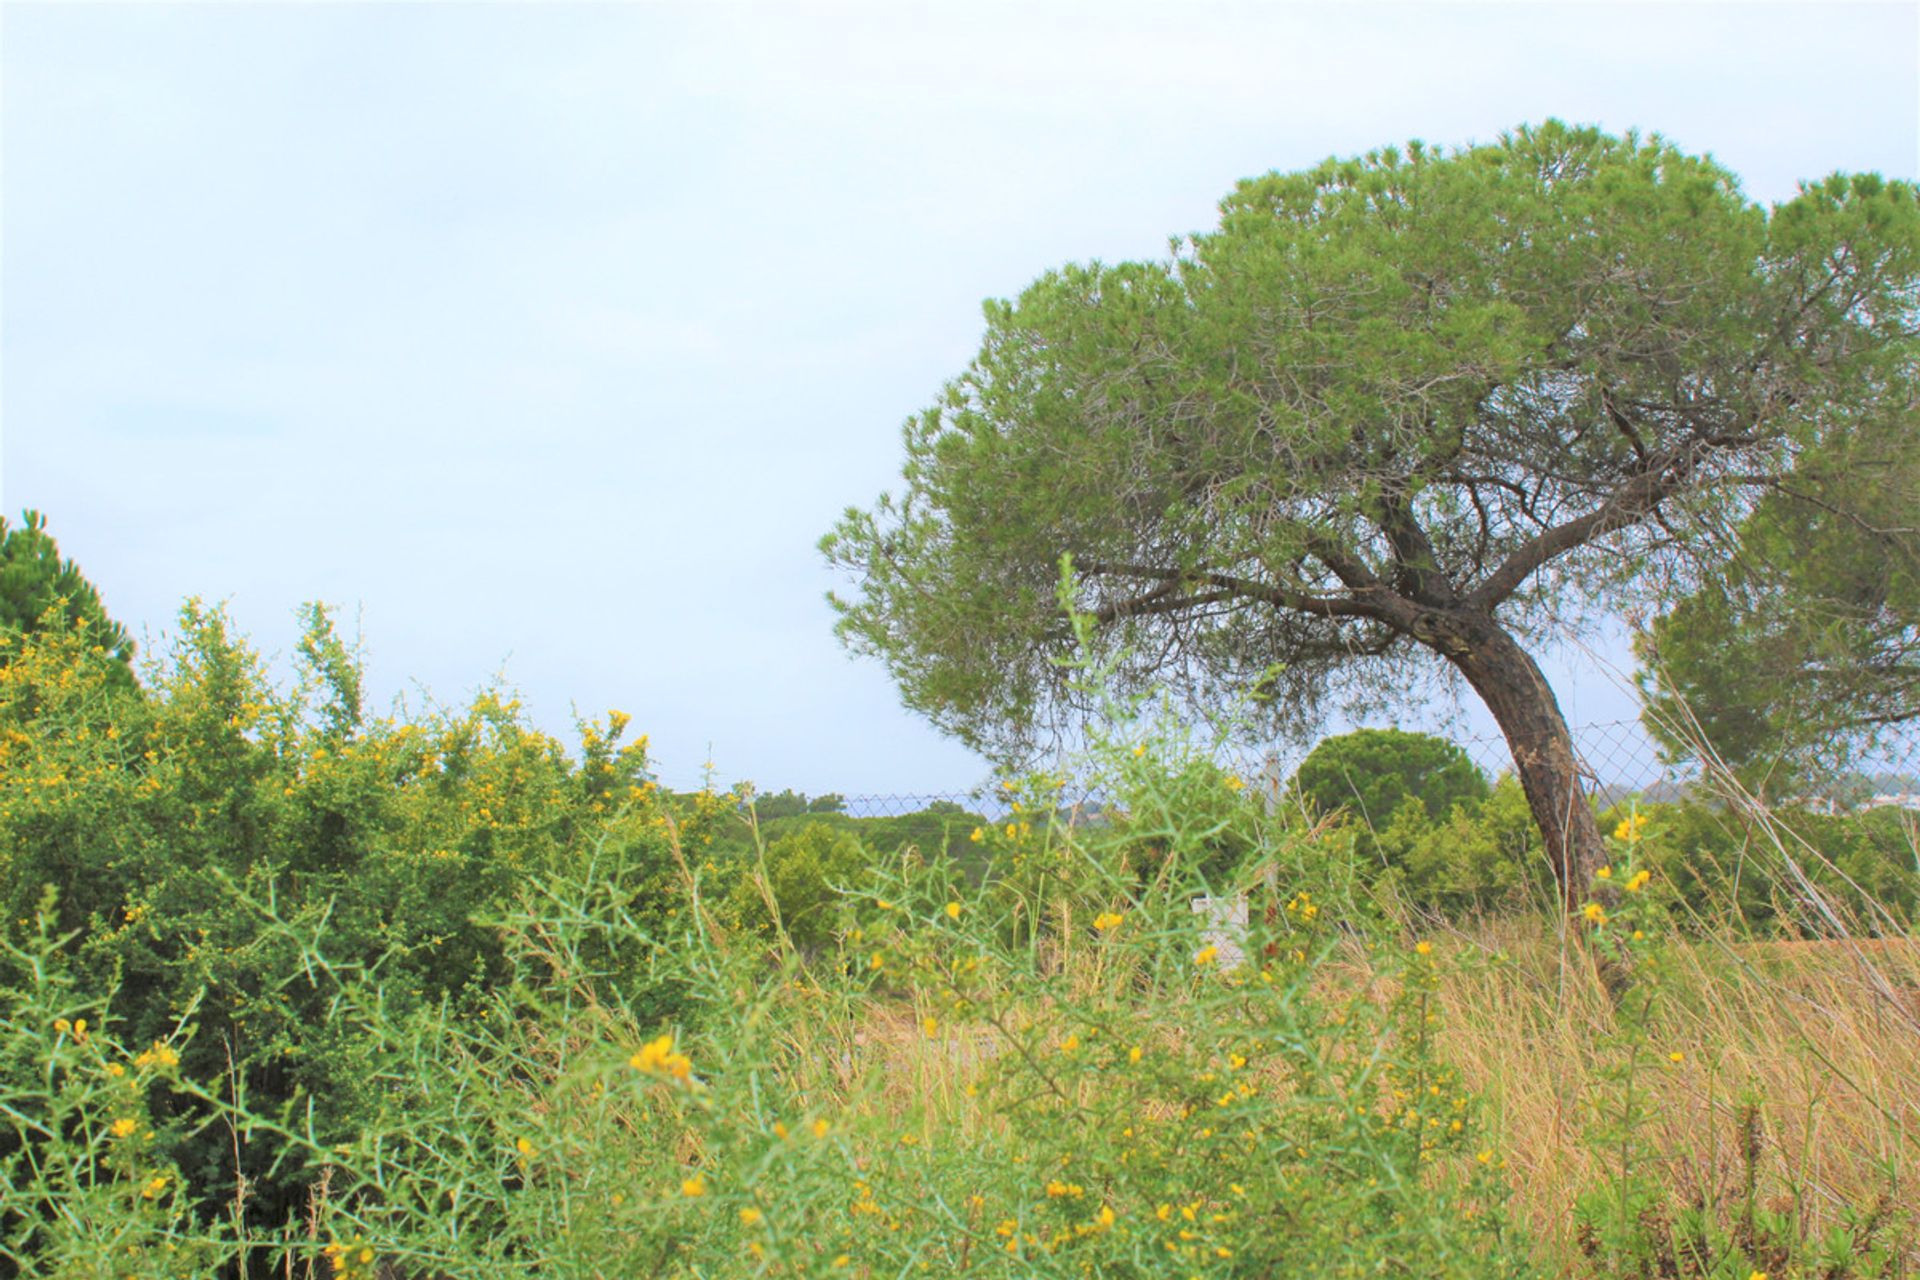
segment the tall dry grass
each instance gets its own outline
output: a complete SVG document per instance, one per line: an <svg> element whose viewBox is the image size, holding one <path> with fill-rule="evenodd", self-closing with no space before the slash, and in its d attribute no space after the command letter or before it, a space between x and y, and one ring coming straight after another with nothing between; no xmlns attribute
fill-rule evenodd
<svg viewBox="0 0 1920 1280"><path fill-rule="evenodd" d="M1797 1217L1804 1236L1817 1237L1847 1225L1849 1212L1879 1204L1898 1218L1920 1219L1920 941L1753 944L1701 937L1673 944L1667 998L1654 1020L1657 1110L1642 1136L1645 1158L1677 1208L1698 1207L1726 1219L1741 1212L1747 1195L1747 1151L1752 1145L1757 1197L1766 1208ZM1601 1074L1614 1017L1613 1001L1584 954L1541 921L1490 921L1466 932L1456 947L1503 962L1445 964L1441 989L1448 1055L1488 1102L1490 1129L1505 1138L1516 1210L1566 1266L1578 1253L1573 1209L1580 1194L1614 1175L1609 1151L1585 1140L1597 1100L1610 1088Z"/></svg>

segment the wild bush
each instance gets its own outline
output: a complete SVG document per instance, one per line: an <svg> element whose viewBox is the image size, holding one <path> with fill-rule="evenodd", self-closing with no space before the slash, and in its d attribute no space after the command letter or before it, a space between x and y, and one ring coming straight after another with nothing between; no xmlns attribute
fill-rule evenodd
<svg viewBox="0 0 1920 1280"><path fill-rule="evenodd" d="M130 1045L173 1036L185 1019L197 1030L180 1048L186 1073L248 1093L262 1106L315 1104L316 1123L345 1134L378 1099L368 1080L365 1044L335 1016L344 988L331 978L316 981L288 930L325 932L330 970L379 986L386 1010L472 1011L511 971L496 917L531 880L563 872L588 842L622 850L620 890L632 911L665 926L678 908L681 878L669 853L668 827L696 854L725 805L715 796L668 804L647 775L645 741L623 745L624 715L581 726L578 752L528 726L516 702L499 691L484 692L463 710L381 719L362 712L357 662L320 609L309 612L291 689L275 688L260 657L233 633L222 611L188 604L173 642L133 683L97 626L51 609L34 631L1 634L10 655L0 675L0 924L16 947L45 921L79 990L114 993L104 1017ZM154 1142L201 1189L247 1180L249 1214L278 1223L304 1199L307 1171L289 1153L237 1148L190 1099L163 1100ZM636 988L671 1013L672 989L645 985L642 958L628 956ZM0 984L28 981L18 956L0 958Z"/></svg>

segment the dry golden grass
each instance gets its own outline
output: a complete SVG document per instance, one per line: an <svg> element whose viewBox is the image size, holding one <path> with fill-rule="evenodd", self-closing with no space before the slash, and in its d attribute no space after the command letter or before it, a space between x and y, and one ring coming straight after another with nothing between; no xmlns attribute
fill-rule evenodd
<svg viewBox="0 0 1920 1280"><path fill-rule="evenodd" d="M1658 1112L1643 1132L1644 1149L1675 1207L1737 1205L1743 1198L1743 1115L1758 1115L1757 1188L1762 1206L1796 1215L1816 1234L1841 1223L1843 1210L1883 1203L1906 1216L1920 1213L1914 1178L1920 1152L1920 940L1738 945L1710 940L1676 943L1645 1069ZM1572 1248L1573 1206L1580 1191L1604 1184L1613 1159L1584 1140L1596 1100L1613 1087L1600 1074L1614 1018L1611 1001L1584 955L1538 920L1486 923L1460 937L1442 985L1448 1055L1487 1101L1492 1130L1505 1139L1518 1212L1541 1240L1563 1256ZM1485 965L1465 961L1474 953L1507 956L1508 963Z"/></svg>

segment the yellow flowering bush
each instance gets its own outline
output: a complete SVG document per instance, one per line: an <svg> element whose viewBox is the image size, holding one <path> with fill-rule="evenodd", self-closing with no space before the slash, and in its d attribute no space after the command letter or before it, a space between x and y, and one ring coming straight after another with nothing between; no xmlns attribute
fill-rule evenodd
<svg viewBox="0 0 1920 1280"><path fill-rule="evenodd" d="M533 885L594 847L605 883L631 921L665 928L687 910L685 874L731 806L719 795L667 796L650 779L644 737L628 742L623 712L580 726L577 749L531 727L515 699L495 689L463 708L381 718L363 709L358 660L319 608L308 610L290 687L279 687L219 610L188 603L175 636L148 659L137 681L88 624L51 611L34 632L0 634L0 938L21 949L43 915L82 987L119 990L107 1010L119 1041L136 1047L119 1066L207 1080L224 1076L263 1108L312 1100L329 1146L387 1103L367 1038L334 1016L344 986L377 971L388 1015L443 1007L478 1018L482 990L510 978L509 953L495 919ZM262 1230L300 1210L318 1165L262 1145L238 1145L208 1122L207 1103L171 1096L157 1103L155 1149L211 1180L247 1179L246 1214ZM632 933L602 933L587 962L621 976L630 996L660 1017L681 997ZM315 970L293 940L324 931L332 970ZM0 953L0 985L31 976L16 953ZM189 1012L199 1035L176 1035ZM147 1199L171 1198L177 1178Z"/></svg>

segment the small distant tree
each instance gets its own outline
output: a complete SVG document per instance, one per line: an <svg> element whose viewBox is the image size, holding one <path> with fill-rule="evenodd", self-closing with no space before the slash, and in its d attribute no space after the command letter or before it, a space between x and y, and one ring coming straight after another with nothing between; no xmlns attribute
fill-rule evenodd
<svg viewBox="0 0 1920 1280"><path fill-rule="evenodd" d="M806 814L831 814L844 812L845 798L835 792L812 797L788 789L775 793L755 795L751 802L758 821L764 823Z"/></svg>
<svg viewBox="0 0 1920 1280"><path fill-rule="evenodd" d="M0 629L29 634L38 629L51 611L63 616L68 623L85 628L125 669L125 683L132 683L131 667L134 645L124 627L107 614L97 590L73 561L63 558L53 537L47 533L45 516L27 509L16 526L0 515Z"/></svg>
<svg viewBox="0 0 1920 1280"><path fill-rule="evenodd" d="M1244 181L1223 202L1218 230L1177 239L1167 260L1070 266L1043 276L1014 302L990 302L981 352L935 406L907 423L903 493L846 515L822 548L860 587L838 603L843 641L886 662L908 704L967 741L1002 755L1030 755L1038 734L1092 708L1061 667L1076 641L1054 604L1059 561L1071 554L1078 607L1122 688L1162 687L1201 707L1252 692L1266 711L1254 732L1310 728L1329 695L1393 701L1441 665L1478 692L1502 730L1564 896L1581 894L1605 853L1556 695L1530 651L1553 628L1683 594L1763 496L1791 483L1799 461L1850 435L1882 430L1911 444L1920 410L1920 205L1914 185L1869 175L1830 177L1769 210L1747 200L1728 170L1658 139L1550 123L1450 153L1416 144Z"/></svg>
<svg viewBox="0 0 1920 1280"><path fill-rule="evenodd" d="M1357 730L1323 740L1303 761L1292 780L1293 794L1323 815L1343 808L1373 827L1384 827L1408 798L1419 798L1427 814L1443 820L1456 803L1478 803L1490 792L1486 777L1461 747L1437 736L1389 728Z"/></svg>

